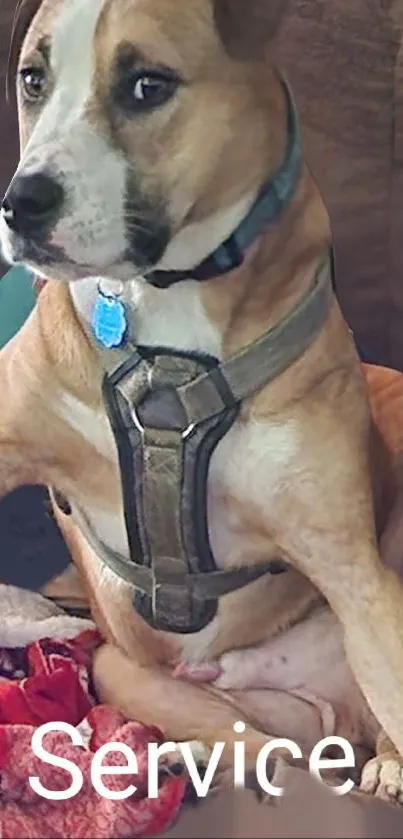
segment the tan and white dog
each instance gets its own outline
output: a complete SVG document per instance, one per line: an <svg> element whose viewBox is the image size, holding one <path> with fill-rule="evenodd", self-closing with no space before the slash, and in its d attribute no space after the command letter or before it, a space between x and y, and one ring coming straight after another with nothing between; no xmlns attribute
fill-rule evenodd
<svg viewBox="0 0 403 839"><path fill-rule="evenodd" d="M381 726L394 744L392 775L379 774L386 757L370 765L365 787L398 796L401 790L399 754L403 756L403 589L397 577L379 558L372 489L373 472L380 495L388 488L377 466L378 439L372 427L365 383L352 340L335 299L317 339L289 368L243 404L241 414L213 452L208 479L208 531L218 568L244 567L280 555L292 568L280 577L266 576L221 599L217 617L199 633L180 636L152 630L133 610L130 587L104 566L74 523L75 507L82 509L99 537L116 552L128 554L116 446L102 401L100 355L89 326L101 276L121 285L139 344L202 352L223 360L238 352L272 327L297 303L329 249L331 237L327 214L307 169L303 166L292 200L252 244L239 268L199 284L191 274L241 223L262 187L282 162L288 137L284 88L266 53L286 5L278 0L43 0L29 25L19 58L18 89L22 158L3 206L0 231L3 250L9 262L22 262L49 279L28 322L0 355L0 489L3 494L25 481L54 485L69 499L73 516L56 515L86 584L94 615L105 641L95 657L94 674L100 696L134 718L160 726L169 740L227 743L225 758L230 763L237 719L249 720L244 738L250 763L271 736L289 736L309 747L331 729L372 751ZM143 279L153 268L184 272L182 281L163 291ZM220 660L220 671L213 686L194 682L207 662Z"/></svg>

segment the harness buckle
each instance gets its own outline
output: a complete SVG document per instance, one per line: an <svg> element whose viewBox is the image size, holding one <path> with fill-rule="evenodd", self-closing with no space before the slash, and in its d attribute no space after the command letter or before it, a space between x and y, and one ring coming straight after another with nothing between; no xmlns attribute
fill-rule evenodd
<svg viewBox="0 0 403 839"><path fill-rule="evenodd" d="M144 437L144 436L149 428L141 421L138 408L136 406L132 406L132 415L133 421L140 434ZM178 429L179 434L180 433L182 440L186 440L193 432L195 428L195 423L191 422L183 429Z"/></svg>

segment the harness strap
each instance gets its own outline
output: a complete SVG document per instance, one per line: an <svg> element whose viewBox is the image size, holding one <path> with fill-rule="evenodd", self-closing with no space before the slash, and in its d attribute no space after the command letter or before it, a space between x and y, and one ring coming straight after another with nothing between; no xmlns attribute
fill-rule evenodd
<svg viewBox="0 0 403 839"><path fill-rule="evenodd" d="M209 573L195 573L190 576L188 583L191 594L203 603L207 600L213 600L230 593L258 579L268 573L275 575L281 573L284 569L284 562L273 560L253 566L224 571L213 571ZM95 534L83 512L75 509L75 519L80 529L97 556L121 578L132 586L140 588L149 598L153 600L155 581L153 571L148 567L129 563L126 558L108 546Z"/></svg>
<svg viewBox="0 0 403 839"><path fill-rule="evenodd" d="M307 293L301 297L296 306L277 324L260 338L236 355L178 389L178 395L185 410L189 424L197 424L223 409L228 403L219 385L219 376L225 382L235 404L244 400L280 375L295 361L299 358L314 341L322 327L332 299L334 274L334 259L332 251L330 258L318 269L313 282Z"/></svg>
<svg viewBox="0 0 403 839"><path fill-rule="evenodd" d="M217 415L207 417L203 422L191 426L178 396L179 387L197 378L207 369L214 370L218 360L159 349L138 348L129 352L127 360L103 378L104 400L118 450L126 527L130 552L130 559L102 551L105 561L122 575L122 568L130 566L125 577L135 586L134 603L136 610L150 624L157 628L183 633L198 631L209 623L216 613L219 597L271 571L278 574L285 565L267 563L257 568L218 572L211 549L207 524L207 485L210 457L218 442L228 432L236 417L239 406L233 404L233 396L227 388L228 401ZM224 398L225 384L223 379L221 391Z"/></svg>
<svg viewBox="0 0 403 839"><path fill-rule="evenodd" d="M104 400L118 451L130 559L117 553L101 542L80 513L80 526L104 562L134 587L134 606L151 626L173 632L194 633L207 625L216 614L219 597L250 583L266 573L279 573L287 567L281 562L265 562L257 566L218 571L212 554L207 525L207 484L210 458L218 443L233 425L242 402L285 371L316 339L328 314L332 299L333 258L317 269L311 286L298 303L276 326L237 355L221 363L209 357L156 348L126 345L117 352L105 352L103 358L106 371L103 384Z"/></svg>

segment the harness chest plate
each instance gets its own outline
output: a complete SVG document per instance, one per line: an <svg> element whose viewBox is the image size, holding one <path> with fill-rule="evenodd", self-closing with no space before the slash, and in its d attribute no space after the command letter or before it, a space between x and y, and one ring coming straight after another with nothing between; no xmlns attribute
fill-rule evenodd
<svg viewBox="0 0 403 839"><path fill-rule="evenodd" d="M153 627L179 633L194 633L206 626L216 614L219 596L267 572L268 566L224 572L217 571L211 549L207 523L207 482L210 458L216 446L235 421L239 406L221 374L216 360L206 356L137 348L135 352L113 372L105 375L103 389L104 399L118 450L125 514L132 570L149 571L152 590L146 591L134 583L134 605L139 614ZM207 371L222 404L222 409L205 418L202 422L194 423L186 403L186 386Z"/></svg>

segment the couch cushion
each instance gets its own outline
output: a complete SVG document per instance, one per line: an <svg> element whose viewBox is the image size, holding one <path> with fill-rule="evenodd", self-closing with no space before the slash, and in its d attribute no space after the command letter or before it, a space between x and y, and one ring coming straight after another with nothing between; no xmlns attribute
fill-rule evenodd
<svg viewBox="0 0 403 839"><path fill-rule="evenodd" d="M293 87L300 113L307 159L331 215L338 263L338 288L342 306L359 342L373 358L395 366L403 367L403 192L399 168L403 159L403 76L398 62L401 31L392 12L392 0L293 0L278 45L279 56Z"/></svg>

